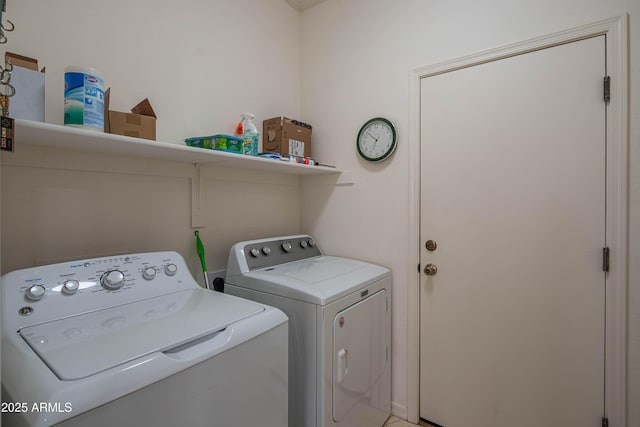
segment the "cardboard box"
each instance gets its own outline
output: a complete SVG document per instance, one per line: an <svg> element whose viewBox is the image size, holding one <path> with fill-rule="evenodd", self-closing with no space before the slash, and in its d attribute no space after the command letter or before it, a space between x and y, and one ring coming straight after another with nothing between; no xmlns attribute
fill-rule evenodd
<svg viewBox="0 0 640 427"><path fill-rule="evenodd" d="M39 70L37 59L27 57L6 51L5 56L5 63L11 63L13 66L10 83L16 91L14 96L10 98L9 109L9 116L15 118L44 122L45 100L45 69Z"/></svg>
<svg viewBox="0 0 640 427"><path fill-rule="evenodd" d="M152 140L156 140L156 115L148 99L146 98L131 109L131 113L114 111L109 109L110 93L110 89L105 90L105 110L104 131L108 133L116 134Z"/></svg>
<svg viewBox="0 0 640 427"><path fill-rule="evenodd" d="M312 128L310 125L282 116L269 119L263 121L263 151L285 155L289 155L305 157L311 157L311 138Z"/></svg>

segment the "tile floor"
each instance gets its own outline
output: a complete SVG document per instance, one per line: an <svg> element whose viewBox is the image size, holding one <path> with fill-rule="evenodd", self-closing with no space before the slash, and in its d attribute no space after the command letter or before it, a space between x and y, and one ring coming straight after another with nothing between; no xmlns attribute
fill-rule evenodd
<svg viewBox="0 0 640 427"><path fill-rule="evenodd" d="M416 427L416 425L408 422L404 420L398 418L394 416L391 416L386 423L384 427Z"/></svg>

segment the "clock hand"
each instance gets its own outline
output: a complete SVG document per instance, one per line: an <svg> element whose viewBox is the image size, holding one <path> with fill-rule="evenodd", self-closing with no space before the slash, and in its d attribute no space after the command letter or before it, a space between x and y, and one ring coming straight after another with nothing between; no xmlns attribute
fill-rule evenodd
<svg viewBox="0 0 640 427"><path fill-rule="evenodd" d="M370 136L377 142L378 141L378 137L377 139L374 135L367 131L366 133Z"/></svg>

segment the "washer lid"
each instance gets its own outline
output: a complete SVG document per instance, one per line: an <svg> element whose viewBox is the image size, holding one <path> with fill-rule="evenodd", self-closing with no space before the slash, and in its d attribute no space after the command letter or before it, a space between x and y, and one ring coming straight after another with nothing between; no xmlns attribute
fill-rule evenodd
<svg viewBox="0 0 640 427"><path fill-rule="evenodd" d="M62 380L74 380L87 377L154 352L165 351L224 329L230 324L264 311L264 307L256 303L227 295L198 288L181 291L162 296L24 328L18 332L51 370Z"/></svg>
<svg viewBox="0 0 640 427"><path fill-rule="evenodd" d="M232 284L320 305L325 305L383 278L390 276L390 270L381 266L357 260L339 257L327 256L320 256L254 271L228 280Z"/></svg>

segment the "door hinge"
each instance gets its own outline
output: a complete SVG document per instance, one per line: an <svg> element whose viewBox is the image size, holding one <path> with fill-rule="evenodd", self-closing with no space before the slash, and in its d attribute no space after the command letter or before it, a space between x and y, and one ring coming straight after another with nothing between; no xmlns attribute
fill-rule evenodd
<svg viewBox="0 0 640 427"><path fill-rule="evenodd" d="M602 420L602 427L607 427L609 426L609 422L607 417L603 417Z"/></svg>
<svg viewBox="0 0 640 427"><path fill-rule="evenodd" d="M418 273L422 272L421 271L421 267L420 269L421 265L419 263L417 267Z"/></svg>
<svg viewBox="0 0 640 427"><path fill-rule="evenodd" d="M610 251L608 247L604 247L603 250L603 267L602 267L604 272L609 272L610 258Z"/></svg>
<svg viewBox="0 0 640 427"><path fill-rule="evenodd" d="M603 98L605 103L609 103L611 94L610 93L611 80L610 76L605 76L603 82Z"/></svg>

